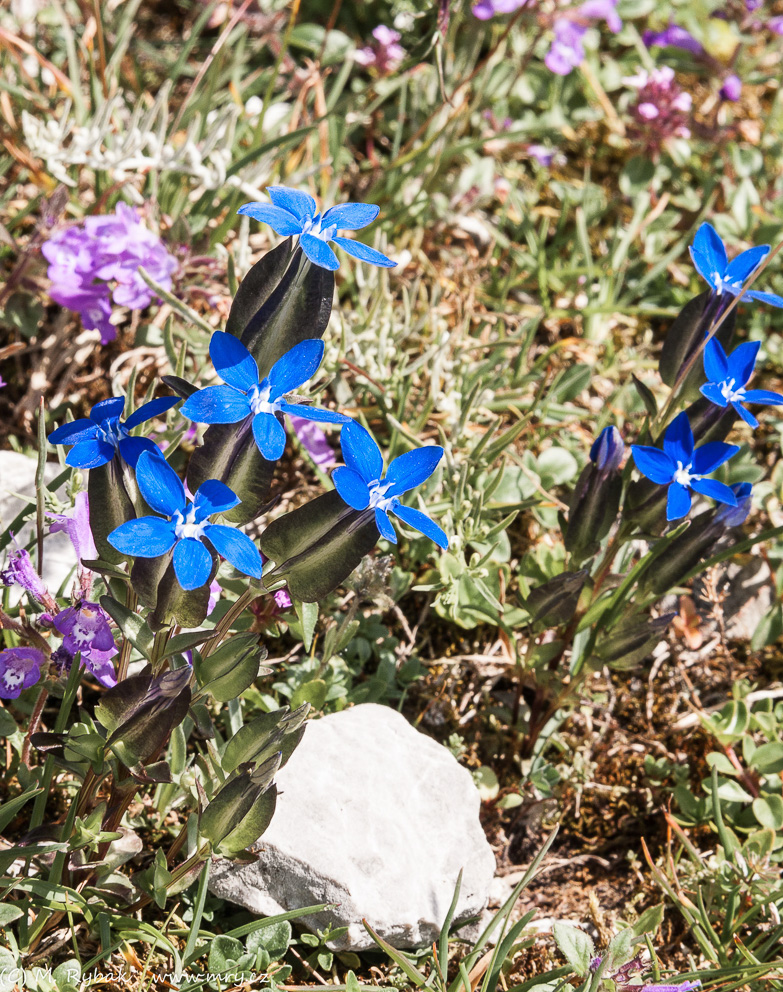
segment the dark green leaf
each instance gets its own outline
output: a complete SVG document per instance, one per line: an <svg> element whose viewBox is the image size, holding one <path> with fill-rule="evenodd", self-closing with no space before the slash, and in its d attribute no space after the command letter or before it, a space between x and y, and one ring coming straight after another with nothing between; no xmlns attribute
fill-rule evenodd
<svg viewBox="0 0 783 992"><path fill-rule="evenodd" d="M89 470L88 491L90 511L90 526L98 553L102 560L115 565L127 559L108 543L107 536L117 527L136 516L132 498L126 486L135 487L135 483L130 476L130 469L120 458L118 454L109 463ZM127 474L123 467L127 468Z"/></svg>
<svg viewBox="0 0 783 992"><path fill-rule="evenodd" d="M259 644L258 635L254 633L236 634L227 640L214 652L205 659L197 654L194 658L194 669L197 681L202 692L209 692L217 701L226 702L236 698L258 677L260 665L266 656L266 649Z"/></svg>
<svg viewBox="0 0 783 992"><path fill-rule="evenodd" d="M294 252L293 240L289 238L267 253L246 273L233 300L225 331L237 337L241 337L245 329L280 283L292 259Z"/></svg>
<svg viewBox="0 0 783 992"><path fill-rule="evenodd" d="M218 567L217 557L212 551L213 565L208 580L203 586L191 591L183 590L176 577L172 562L172 552L153 559L136 558L131 571L131 583L139 598L150 610L147 621L151 630L156 631L175 622L186 628L200 627L206 617L209 603L209 587Z"/></svg>
<svg viewBox="0 0 783 992"><path fill-rule="evenodd" d="M129 640L145 658L149 659L154 636L148 625L143 618L109 596L103 595L100 600L100 604L105 611L115 622L124 636Z"/></svg>

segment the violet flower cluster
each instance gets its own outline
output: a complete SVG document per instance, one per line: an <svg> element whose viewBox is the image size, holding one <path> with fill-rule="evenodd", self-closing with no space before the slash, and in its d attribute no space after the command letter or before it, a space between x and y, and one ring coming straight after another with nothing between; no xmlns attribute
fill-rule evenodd
<svg viewBox="0 0 783 992"><path fill-rule="evenodd" d="M373 41L370 45L358 50L354 54L354 60L359 64L367 68L372 68L381 76L389 75L397 69L407 54L405 50L399 43L401 39L400 33L384 25L379 25L372 31Z"/></svg>
<svg viewBox="0 0 783 992"><path fill-rule="evenodd" d="M554 73L560 75L567 75L585 59L583 40L590 26L597 21L605 21L610 31L617 33L622 27L622 22L615 9L617 0L587 0L583 4L558 16L554 23L554 39L544 61L547 67Z"/></svg>
<svg viewBox="0 0 783 992"><path fill-rule="evenodd" d="M172 275L178 266L176 259L169 253L158 237L141 222L135 209L120 201L112 215L88 216L82 223L56 232L42 247L42 252L49 263L48 276L52 283L50 294L54 301L80 314L84 327L100 331L102 345L116 338L116 329L112 321L112 303L135 310L143 309L151 303L154 295L137 271L142 265L152 278L167 290L172 286Z"/></svg>
<svg viewBox="0 0 783 992"><path fill-rule="evenodd" d="M661 67L651 71L641 70L634 76L625 78L623 82L637 88L637 98L630 111L649 150L658 150L667 139L675 137L689 138L691 133L688 125L692 102L691 95L682 90L676 82L674 71L669 67Z"/></svg>

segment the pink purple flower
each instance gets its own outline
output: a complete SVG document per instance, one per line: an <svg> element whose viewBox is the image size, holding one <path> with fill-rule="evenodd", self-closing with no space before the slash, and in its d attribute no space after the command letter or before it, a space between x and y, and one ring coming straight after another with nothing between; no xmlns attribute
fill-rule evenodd
<svg viewBox="0 0 783 992"><path fill-rule="evenodd" d="M92 572L81 564L85 560L96 560L98 556L90 526L89 513L89 502L87 493L83 491L76 494L74 506L70 514L46 513L51 520L49 533L63 532L67 533L76 554L81 596L85 599L89 599L92 583Z"/></svg>
<svg viewBox="0 0 783 992"><path fill-rule="evenodd" d="M59 230L42 247L42 252L49 263L48 276L52 283L50 294L54 301L79 313L85 328L99 330L103 345L116 337L116 327L111 323L112 309L111 302L134 309L142 309L150 304L154 295L137 272L140 265L167 290L172 286L171 276L179 264L168 252L159 237L142 224L135 209L120 201L112 215L87 217L82 224Z"/></svg>
<svg viewBox="0 0 783 992"><path fill-rule="evenodd" d="M740 99L742 88L742 82L739 76L732 74L726 77L720 90L720 96L725 100L734 102Z"/></svg>
<svg viewBox="0 0 783 992"><path fill-rule="evenodd" d="M604 20L614 34L622 28L622 22L616 11L616 0L588 0L579 7L567 12L554 21L554 39L545 59L546 67L558 75L567 75L583 61L585 53L582 42L592 21Z"/></svg>
<svg viewBox="0 0 783 992"><path fill-rule="evenodd" d="M0 572L0 583L6 586L18 585L22 588L37 602L44 606L49 610L56 610L58 606L35 569L29 554L25 549L18 549L10 552L5 566Z"/></svg>
<svg viewBox="0 0 783 992"><path fill-rule="evenodd" d="M644 32L643 37L644 44L649 48L654 46L667 47L676 47L690 52L695 55L704 55L704 49L700 42L684 28L670 22L667 28L659 32L648 30Z"/></svg>
<svg viewBox="0 0 783 992"><path fill-rule="evenodd" d="M361 65L374 68L381 75L386 75L396 70L407 54L399 43L401 39L400 33L384 25L379 25L372 31L374 43L355 52L354 59Z"/></svg>
<svg viewBox="0 0 783 992"><path fill-rule="evenodd" d="M662 67L649 72L642 70L634 77L625 78L623 82L636 87L638 91L637 101L630 107L630 112L641 127L641 133L650 151L658 149L666 139L673 137L690 137L690 130L688 124L692 101L691 96L680 88L674 78L674 71L669 67Z"/></svg>
<svg viewBox="0 0 783 992"><path fill-rule="evenodd" d="M472 12L476 18L483 20L487 20L499 15L512 13L526 5L527 0L480 0L472 7Z"/></svg>
<svg viewBox="0 0 783 992"><path fill-rule="evenodd" d="M0 651L0 698L15 699L19 697L22 691L31 687L37 683L41 676L41 667L45 661L43 653L37 649L26 647L14 647Z"/></svg>
<svg viewBox="0 0 783 992"><path fill-rule="evenodd" d="M316 423L297 416L291 416L290 421L299 440L310 456L317 467L324 471L334 467L337 463L334 451L329 442L325 433Z"/></svg>
<svg viewBox="0 0 783 992"><path fill-rule="evenodd" d="M770 19L767 23L768 28L777 34L783 36L783 16L777 16Z"/></svg>

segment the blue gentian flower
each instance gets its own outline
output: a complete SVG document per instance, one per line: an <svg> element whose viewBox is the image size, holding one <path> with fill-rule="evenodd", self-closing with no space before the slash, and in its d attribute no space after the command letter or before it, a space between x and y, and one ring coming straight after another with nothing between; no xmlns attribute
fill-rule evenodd
<svg viewBox="0 0 783 992"><path fill-rule="evenodd" d="M161 454L143 453L138 459L136 477L141 494L152 509L166 516L146 516L127 521L108 535L108 542L122 554L143 558L158 558L173 549L173 565L178 580L183 590L193 590L206 584L210 576L213 560L204 539L239 571L255 578L261 578L263 563L260 552L248 536L234 527L210 523L208 517L231 510L241 502L228 487L217 480L206 480L198 489L192 502L187 499L182 482Z"/></svg>
<svg viewBox="0 0 783 992"><path fill-rule="evenodd" d="M737 501L736 507L722 506L715 515L715 524L727 528L740 526L750 513L752 506L752 484L747 482L733 484L731 488Z"/></svg>
<svg viewBox="0 0 783 992"><path fill-rule="evenodd" d="M625 450L621 435L615 426L608 426L602 430L591 446L589 457L600 471L609 474L615 471L621 464Z"/></svg>
<svg viewBox="0 0 783 992"><path fill-rule="evenodd" d="M746 390L745 386L752 376L761 342L747 342L740 345L728 356L717 339L713 337L707 343L704 353L704 369L709 381L701 387L701 392L709 401L718 406L726 407L730 404L738 415L753 428L757 427L759 422L742 404L749 403L768 405L783 405L783 395L768 390Z"/></svg>
<svg viewBox="0 0 783 992"><path fill-rule="evenodd" d="M337 231L354 231L365 227L374 221L379 213L379 207L371 204L351 203L338 204L321 214L313 197L302 191L282 186L271 186L266 189L272 203L252 202L242 206L237 212L268 224L281 236L299 236L299 242L304 253L313 264L329 270L339 269L338 258L327 243L332 242L361 261L381 267L393 267L397 264L378 251L352 239L337 236Z"/></svg>
<svg viewBox="0 0 783 992"><path fill-rule="evenodd" d="M138 408L126 421L120 423L126 400L121 397L114 397L101 401L92 408L89 418L81 418L56 429L47 437L51 444L74 445L66 458L66 465L82 469L95 468L111 461L117 451L128 464L135 467L143 451L158 452L157 446L148 438L130 436L130 431L142 423L170 409L181 399L177 395L154 399Z"/></svg>
<svg viewBox="0 0 783 992"><path fill-rule="evenodd" d="M336 489L345 502L356 510L374 509L376 522L381 535L393 544L398 542L388 514L393 513L405 523L422 533L444 549L448 548L448 538L443 530L423 512L400 503L399 496L423 483L434 471L443 454L443 448L435 445L426 446L405 453L392 460L384 477L382 453L368 431L355 422L351 422L341 430L341 444L346 466L337 468L332 476Z"/></svg>
<svg viewBox="0 0 783 992"><path fill-rule="evenodd" d="M715 295L720 296L725 293L731 296L739 295L745 282L761 263L771 249L769 245L757 246L745 251L729 262L724 244L712 225L704 222L697 231L693 245L689 250L696 269L711 287ZM783 297L770 293L748 290L742 299L753 299L778 307L783 307Z"/></svg>
<svg viewBox="0 0 783 992"><path fill-rule="evenodd" d="M691 509L691 497L689 489L732 507L737 506L737 498L730 487L718 481L704 478L739 451L739 447L718 441L705 443L694 449L694 439L687 415L684 411L670 424L665 433L662 450L649 446L632 445L632 452L635 463L640 472L653 482L660 485L668 485L667 510L667 520L672 521L686 516Z"/></svg>
<svg viewBox="0 0 783 992"><path fill-rule="evenodd" d="M294 346L273 365L267 377L259 381L258 366L247 348L233 335L223 332L215 332L210 341L210 353L215 369L227 385L210 386L196 392L188 398L181 409L182 415L196 422L209 424L235 423L251 417L253 434L258 447L266 460L275 461L281 457L285 449L286 432L276 415L280 412L315 421L345 424L351 420L345 415L320 408L285 402L284 395L303 384L314 375L323 358L324 342L318 339L307 339Z"/></svg>

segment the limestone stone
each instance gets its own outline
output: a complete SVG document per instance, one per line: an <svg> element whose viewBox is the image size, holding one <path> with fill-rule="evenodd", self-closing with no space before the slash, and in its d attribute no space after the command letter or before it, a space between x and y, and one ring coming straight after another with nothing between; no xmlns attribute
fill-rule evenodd
<svg viewBox="0 0 783 992"><path fill-rule="evenodd" d="M298 920L309 929L348 926L347 935L330 945L339 950L362 950L374 946L362 918L396 948L420 947L436 939L452 900L459 872L464 872L455 919L458 923L478 915L486 905L496 863L479 821L480 798L471 776L445 747L414 729L400 713L381 705L365 704L310 722L300 744L277 777L279 796L273 822L255 847L259 861L242 867L223 860L214 863L209 886L215 894L260 914L269 915L323 903L337 904L332 909Z"/></svg>

